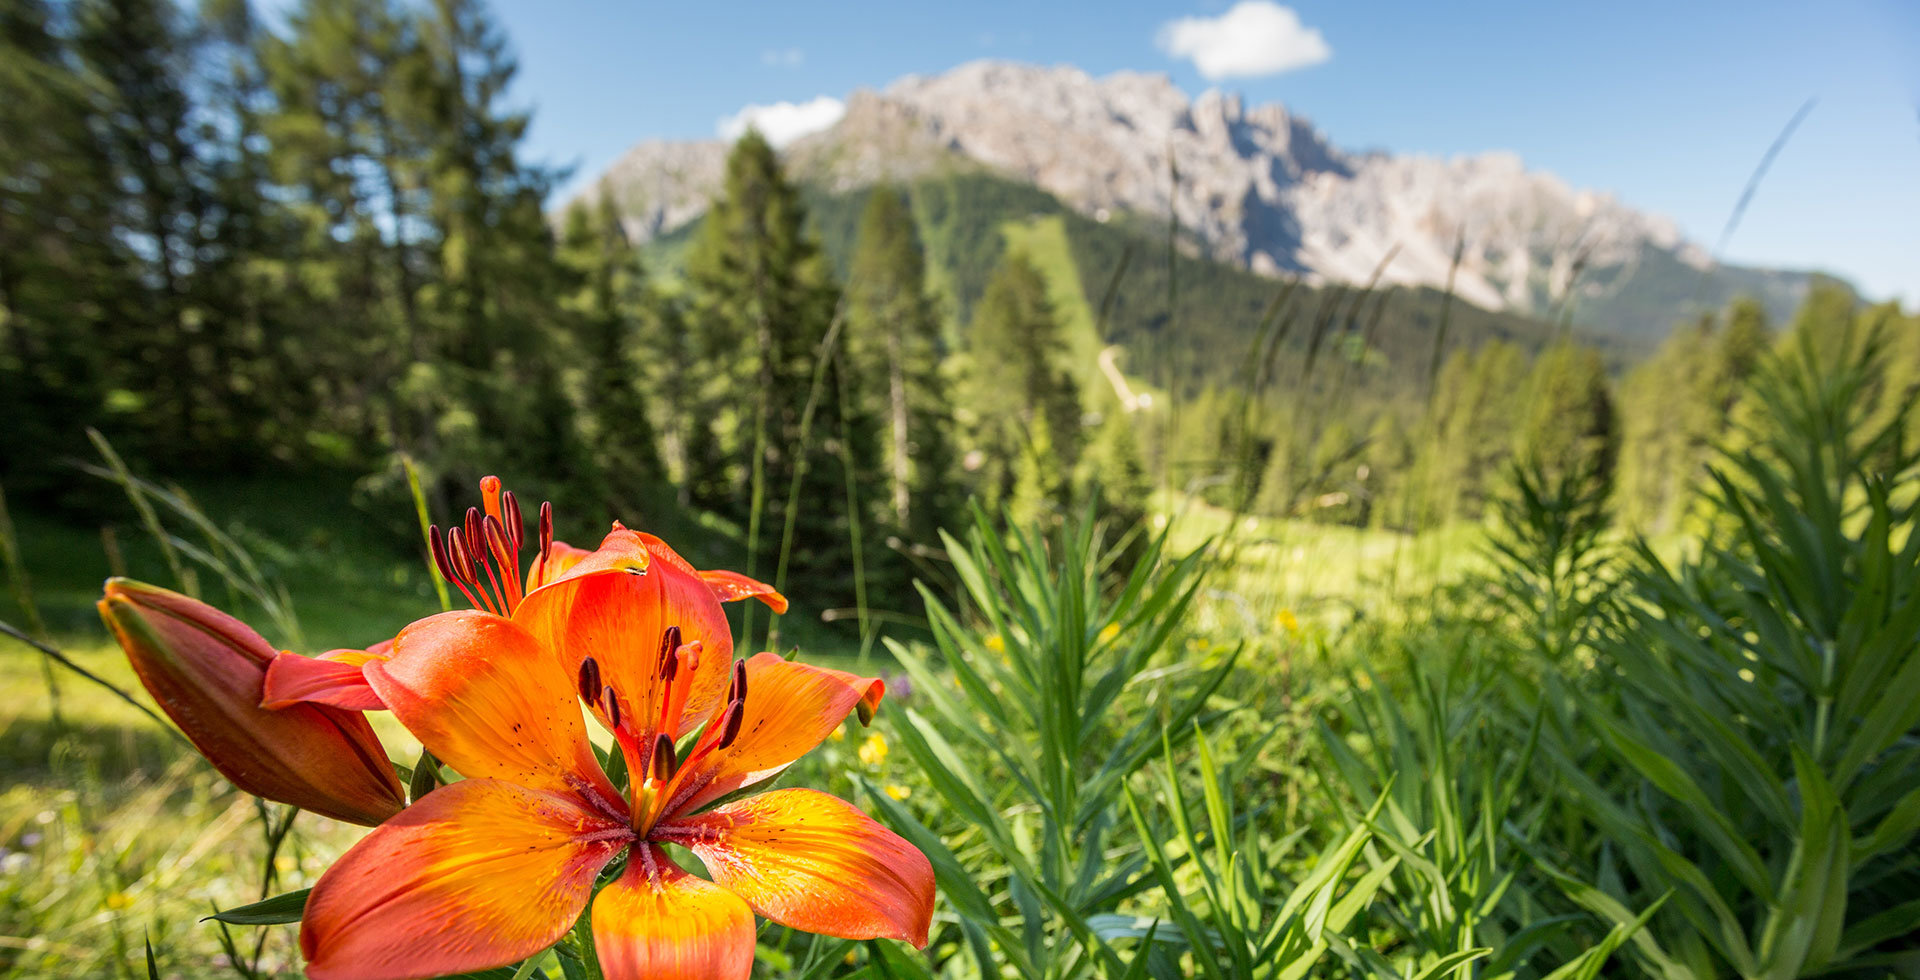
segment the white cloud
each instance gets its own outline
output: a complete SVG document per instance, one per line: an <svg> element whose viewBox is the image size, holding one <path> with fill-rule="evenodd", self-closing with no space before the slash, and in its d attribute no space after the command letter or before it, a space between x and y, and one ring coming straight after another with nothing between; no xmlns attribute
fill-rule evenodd
<svg viewBox="0 0 1920 980"><path fill-rule="evenodd" d="M796 47L781 49L771 49L763 51L761 55L762 64L769 67L786 68L797 68L804 64L805 56L803 49Z"/></svg>
<svg viewBox="0 0 1920 980"><path fill-rule="evenodd" d="M1268 0L1241 0L1219 17L1185 17L1162 25L1155 42L1166 54L1192 60L1201 74L1210 80L1270 75L1312 66L1327 61L1333 53L1319 30L1304 26L1294 10Z"/></svg>
<svg viewBox="0 0 1920 980"><path fill-rule="evenodd" d="M837 98L822 95L805 102L796 103L784 101L765 105L749 105L732 115L720 118L716 125L717 135L728 140L737 139L751 127L757 130L775 147L781 147L803 136L829 128L845 114L845 104Z"/></svg>

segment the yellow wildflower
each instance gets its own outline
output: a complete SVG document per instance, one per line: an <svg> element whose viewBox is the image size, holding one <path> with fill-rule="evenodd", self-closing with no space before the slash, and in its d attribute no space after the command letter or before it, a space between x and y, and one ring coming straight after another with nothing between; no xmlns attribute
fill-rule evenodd
<svg viewBox="0 0 1920 980"><path fill-rule="evenodd" d="M841 742L845 740L846 735L843 727L835 727L829 734L829 740L836 742Z"/></svg>
<svg viewBox="0 0 1920 980"><path fill-rule="evenodd" d="M1006 650L1006 645L1004 639L998 634L988 635L984 642L985 646L994 653L1004 654Z"/></svg>
<svg viewBox="0 0 1920 980"><path fill-rule="evenodd" d="M889 784L884 787L884 792L893 799L898 800L904 800L910 797L912 791L910 787L898 784Z"/></svg>
<svg viewBox="0 0 1920 980"><path fill-rule="evenodd" d="M888 746L882 734L874 732L863 741L858 750L858 755L861 762L870 767L879 767L884 763L888 753Z"/></svg>
<svg viewBox="0 0 1920 980"><path fill-rule="evenodd" d="M1276 616L1276 622L1289 634L1298 634L1301 628L1299 621L1291 609L1282 608Z"/></svg>
<svg viewBox="0 0 1920 980"><path fill-rule="evenodd" d="M132 904L132 900L125 892L115 891L106 897L106 904L109 909L120 910L127 908Z"/></svg>
<svg viewBox="0 0 1920 980"><path fill-rule="evenodd" d="M1118 623L1110 623L1102 628L1098 635L1098 642L1101 644L1111 643L1120 633L1120 627Z"/></svg>

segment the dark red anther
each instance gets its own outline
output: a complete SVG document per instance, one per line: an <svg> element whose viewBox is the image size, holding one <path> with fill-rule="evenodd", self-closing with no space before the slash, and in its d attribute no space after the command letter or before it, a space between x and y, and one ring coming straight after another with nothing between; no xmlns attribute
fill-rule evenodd
<svg viewBox="0 0 1920 980"><path fill-rule="evenodd" d="M430 525L429 530L429 544L431 556L435 566L442 578L451 581L453 576L441 530L437 525Z"/></svg>
<svg viewBox="0 0 1920 980"><path fill-rule="evenodd" d="M462 528L454 527L447 532L446 548L450 566L455 573L456 581L467 582L473 578L472 558L467 545L467 540Z"/></svg>
<svg viewBox="0 0 1920 980"><path fill-rule="evenodd" d="M723 749L727 748L737 739L742 725L744 713L744 703L739 700L733 700L729 704L721 724L721 733L717 748Z"/></svg>
<svg viewBox="0 0 1920 980"><path fill-rule="evenodd" d="M663 732L657 736L650 763L652 777L663 782L671 778L677 770L678 764L675 753L675 747L672 738Z"/></svg>
<svg viewBox="0 0 1920 980"><path fill-rule="evenodd" d="M553 537L552 507L551 502L543 502L540 507L539 522L539 556L543 562L548 558L552 549Z"/></svg>
<svg viewBox="0 0 1920 980"><path fill-rule="evenodd" d="M602 694L602 707L608 718L611 728L618 730L621 726L621 716L620 703L616 691L611 685L607 685Z"/></svg>
<svg viewBox="0 0 1920 980"><path fill-rule="evenodd" d="M729 700L743 702L747 694L747 686L746 665L743 659L734 661L732 682L730 688Z"/></svg>
<svg viewBox="0 0 1920 980"><path fill-rule="evenodd" d="M524 543L524 524L517 500L512 491L506 491L502 498L502 518L512 546L513 553L518 554Z"/></svg>
<svg viewBox="0 0 1920 980"><path fill-rule="evenodd" d="M513 557L516 551L512 543L511 534L502 523L489 515L483 519L483 527L487 536L486 541L489 552L493 555L505 566L501 571L505 572L513 565Z"/></svg>
<svg viewBox="0 0 1920 980"><path fill-rule="evenodd" d="M678 625L667 627L662 636L659 656L661 664L661 676L663 680L671 681L677 668L677 651L681 644L681 631Z"/></svg>
<svg viewBox="0 0 1920 980"><path fill-rule="evenodd" d="M582 699L591 705L599 699L603 687L599 668L596 660L592 657L586 657L580 664L578 675L579 690Z"/></svg>
<svg viewBox="0 0 1920 980"><path fill-rule="evenodd" d="M481 525L482 512L478 508L470 507L466 513L463 525L467 542L476 552L485 542Z"/></svg>

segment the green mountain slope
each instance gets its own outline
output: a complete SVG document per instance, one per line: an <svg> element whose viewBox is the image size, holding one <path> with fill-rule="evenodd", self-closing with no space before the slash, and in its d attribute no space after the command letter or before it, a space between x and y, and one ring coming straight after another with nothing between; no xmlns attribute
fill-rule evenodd
<svg viewBox="0 0 1920 980"><path fill-rule="evenodd" d="M1397 287L1377 290L1287 283L1199 257L1185 240L1168 249L1167 229L1124 215L1102 224L1031 186L972 171L922 179L907 185L928 262L930 284L938 293L956 345L993 268L1008 248L1023 248L1048 277L1056 306L1065 315L1083 376L1092 379L1098 350L1117 343L1126 372L1156 388L1191 394L1210 387L1234 389L1247 383L1255 349L1270 350L1268 375L1285 384L1344 389L1348 398L1377 403L1404 403L1424 396L1430 370L1449 352L1499 338L1534 352L1560 336L1560 328L1539 319L1483 310L1432 289ZM808 198L812 227L844 277L867 192L830 193L815 190ZM650 243L650 259L656 271L672 276L698 221ZM1642 354L1641 342L1581 332L1580 341L1600 348L1617 367ZM1109 311L1104 330L1094 323L1103 302Z"/></svg>

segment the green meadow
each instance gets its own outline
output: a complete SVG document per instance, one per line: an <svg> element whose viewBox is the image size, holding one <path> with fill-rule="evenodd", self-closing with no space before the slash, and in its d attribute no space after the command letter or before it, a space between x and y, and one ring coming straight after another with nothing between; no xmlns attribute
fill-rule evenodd
<svg viewBox="0 0 1920 980"><path fill-rule="evenodd" d="M913 142L861 180L838 179L877 146L777 147L756 129L710 148L711 195L677 218L612 179L553 207L566 173L531 161L509 39L473 0L300 0L261 14L240 0L0 1L0 978L424 977L451 966L490 980L1307 980L1882 980L1920 972L1920 315L1816 275L1693 266L1679 255L1512 284L1546 305L1483 309L1454 294L1465 230L1442 288L1365 280L1219 261L1218 243L1155 213L1083 208L948 147ZM562 640L476 615L458 656L373 652L413 622L448 610L575 598L604 586L612 613ZM550 831L564 868L463 828L464 804L519 801L477 823ZM363 658L274 661L328 682L268 707L271 652ZM529 600L515 582L566 557L547 533L598 563ZM712 961L683 970L621 962L692 949ZM483 518L482 478L498 476L518 503ZM499 678L566 702L535 719ZM590 776L573 727L577 691L602 772ZM739 789L814 802L767 817ZM718 904L666 914L668 887ZM492 752L448 759L455 728ZM240 618L267 646L229 632L206 607ZM690 568L616 529L661 537Z"/></svg>

